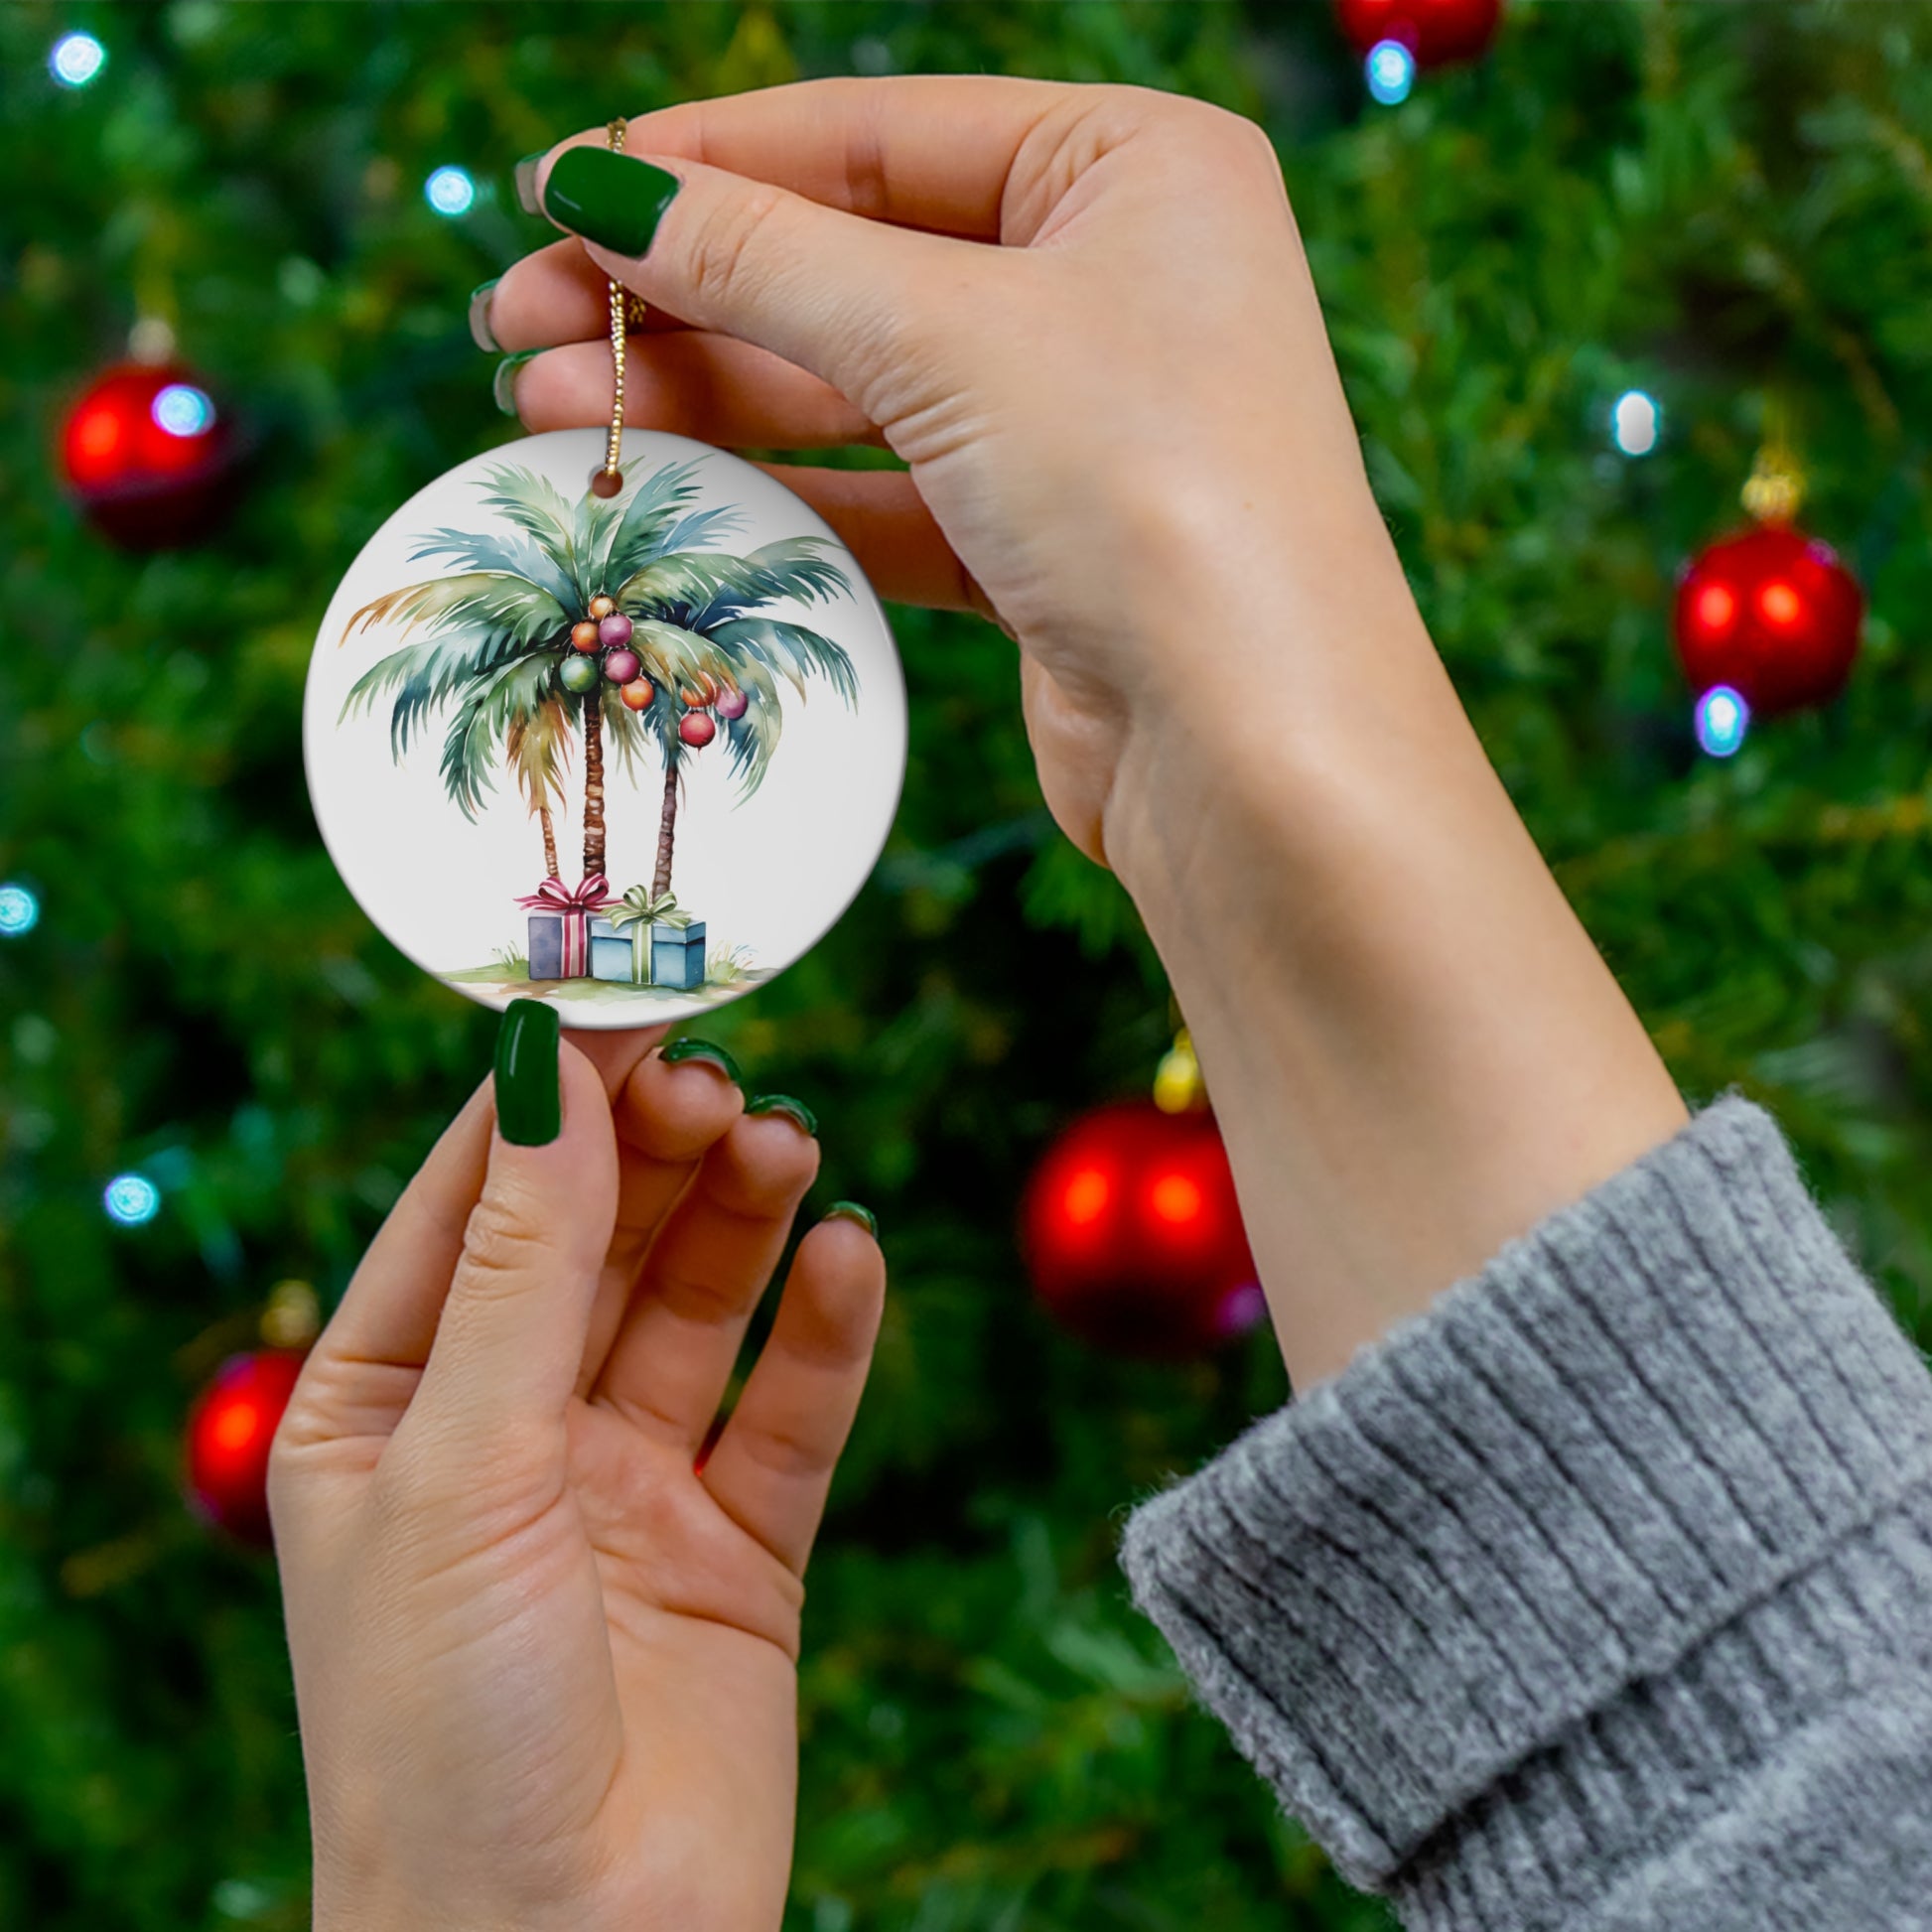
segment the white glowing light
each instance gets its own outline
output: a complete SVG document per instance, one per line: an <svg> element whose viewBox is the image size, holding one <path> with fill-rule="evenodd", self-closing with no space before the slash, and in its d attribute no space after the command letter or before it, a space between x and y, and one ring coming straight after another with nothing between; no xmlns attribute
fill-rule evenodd
<svg viewBox="0 0 1932 1932"><path fill-rule="evenodd" d="M80 88L92 81L105 66L106 54L100 42L88 33L74 32L65 36L56 43L49 56L49 70L59 83L69 88Z"/></svg>
<svg viewBox="0 0 1932 1932"><path fill-rule="evenodd" d="M456 217L468 212L476 201L476 186L470 174L460 167L447 166L436 169L429 177L424 188L425 197L433 209L445 217Z"/></svg>
<svg viewBox="0 0 1932 1932"><path fill-rule="evenodd" d="M1718 685L1705 692L1698 701L1695 716L1695 730L1700 747L1710 756L1722 759L1733 756L1744 742L1750 719L1749 707L1742 695L1729 686Z"/></svg>
<svg viewBox="0 0 1932 1932"><path fill-rule="evenodd" d="M1643 391L1632 389L1618 398L1611 411L1611 435L1616 448L1627 457L1638 457L1648 454L1655 448L1661 434L1662 410L1655 400Z"/></svg>
<svg viewBox="0 0 1932 1932"><path fill-rule="evenodd" d="M123 1226L141 1226L152 1220L161 1206L161 1191L151 1179L139 1173L128 1173L115 1176L103 1192L103 1205L110 1219Z"/></svg>
<svg viewBox="0 0 1932 1932"><path fill-rule="evenodd" d="M34 928L40 918L40 906L37 897L29 888L16 884L8 883L0 886L0 937L12 938L23 936Z"/></svg>
<svg viewBox="0 0 1932 1932"><path fill-rule="evenodd" d="M214 404L205 391L190 384L174 383L160 389L151 406L152 419L163 431L176 437L187 438L204 434L212 426L215 416Z"/></svg>
<svg viewBox="0 0 1932 1932"><path fill-rule="evenodd" d="M1370 94L1379 103L1392 106L1405 100L1411 92L1416 74L1416 61L1409 48L1398 40L1381 41L1373 47L1365 60L1365 77Z"/></svg>

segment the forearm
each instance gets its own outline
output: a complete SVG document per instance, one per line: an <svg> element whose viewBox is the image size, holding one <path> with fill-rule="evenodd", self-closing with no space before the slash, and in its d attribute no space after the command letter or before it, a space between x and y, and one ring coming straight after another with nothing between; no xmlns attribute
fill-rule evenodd
<svg viewBox="0 0 1932 1932"><path fill-rule="evenodd" d="M1232 1160L1250 1237L1296 1385L1318 1379L1552 1210L1578 1198L1682 1125L1684 1107L1635 1015L1561 894L1483 754L1428 638L1380 525L1345 514L1320 539L1320 570L1224 577L1243 586L1211 616L1212 634L1238 641L1199 674L1204 604L1180 597L1195 648L1174 639L1156 659L1192 658L1196 675L1161 693L1158 727L1131 730L1106 821L1107 854L1137 900L1189 1023Z"/></svg>

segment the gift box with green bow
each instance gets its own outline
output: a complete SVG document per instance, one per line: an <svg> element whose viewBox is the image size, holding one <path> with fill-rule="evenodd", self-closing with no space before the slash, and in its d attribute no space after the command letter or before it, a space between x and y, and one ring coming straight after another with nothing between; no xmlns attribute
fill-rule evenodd
<svg viewBox="0 0 1932 1932"><path fill-rule="evenodd" d="M674 893L653 896L645 886L634 886L605 915L592 918L590 925L590 966L593 979L686 990L703 984L705 923L677 905Z"/></svg>

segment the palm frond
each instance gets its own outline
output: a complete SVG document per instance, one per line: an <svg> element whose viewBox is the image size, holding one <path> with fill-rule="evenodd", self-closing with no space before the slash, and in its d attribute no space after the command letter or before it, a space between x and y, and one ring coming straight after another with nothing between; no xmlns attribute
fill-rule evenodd
<svg viewBox="0 0 1932 1932"><path fill-rule="evenodd" d="M512 722L533 712L552 691L556 663L547 653L511 661L474 684L456 709L445 737L440 766L447 794L473 821L492 786L497 748L504 742Z"/></svg>
<svg viewBox="0 0 1932 1932"><path fill-rule="evenodd" d="M667 465L639 483L633 494L613 499L621 506L621 514L609 526L609 544L588 559L599 581L596 589L606 590L624 581L666 547L665 539L695 503L700 488L693 480L699 465L695 462Z"/></svg>
<svg viewBox="0 0 1932 1932"><path fill-rule="evenodd" d="M561 701L554 696L541 699L532 709L511 718L505 732L505 757L533 815L561 796L569 767L572 745L572 721Z"/></svg>
<svg viewBox="0 0 1932 1932"><path fill-rule="evenodd" d="M735 504L691 510L664 531L657 547L660 554L703 547L714 537L722 538L733 535L744 525L744 514Z"/></svg>
<svg viewBox="0 0 1932 1932"><path fill-rule="evenodd" d="M840 644L809 626L759 617L747 617L712 624L704 634L716 645L759 663L785 677L802 699L805 694L804 679L813 674L825 677L850 708L858 699L858 677L850 656Z"/></svg>
<svg viewBox="0 0 1932 1932"><path fill-rule="evenodd" d="M550 559L572 589L572 610L582 612L597 589L588 582L589 558L581 550L582 534L578 513L549 480L521 467L506 464L489 474L492 491L483 497L484 506L496 510L530 537Z"/></svg>
<svg viewBox="0 0 1932 1932"><path fill-rule="evenodd" d="M780 540L733 560L734 570L708 605L692 613L689 621L694 628L707 629L719 622L751 612L759 605L786 600L806 604L850 594L851 584L842 569L821 554L826 541L812 536Z"/></svg>
<svg viewBox="0 0 1932 1932"><path fill-rule="evenodd" d="M624 581L615 594L621 607L632 615L649 614L698 631L779 600L809 603L850 591L848 579L835 564L816 554L824 540L808 537L773 543L746 556L681 548L654 559Z"/></svg>
<svg viewBox="0 0 1932 1932"><path fill-rule="evenodd" d="M734 655L706 636L667 621L645 618L634 621L630 644L645 665L645 674L661 691L667 686L690 683L698 671L714 677L733 674Z"/></svg>
<svg viewBox="0 0 1932 1932"><path fill-rule="evenodd" d="M547 590L565 606L576 611L575 588L562 562L529 537L511 532L483 532L445 527L419 539L411 552L412 562L442 556L462 570L490 572L521 576Z"/></svg>
<svg viewBox="0 0 1932 1932"><path fill-rule="evenodd" d="M432 635L386 655L356 680L345 700L339 722L372 706L391 690L396 693L390 719L391 756L400 761L419 723L457 692L493 675L506 663L544 655L540 647L508 639L491 640L467 631L446 635Z"/></svg>
<svg viewBox="0 0 1932 1932"><path fill-rule="evenodd" d="M758 790L768 768L782 732L782 710L773 675L764 665L749 659L738 666L733 675L751 702L742 718L721 721L722 740L732 774L740 780L737 803L743 804Z"/></svg>
<svg viewBox="0 0 1932 1932"><path fill-rule="evenodd" d="M602 713L606 746L614 749L625 774L634 780L640 756L654 741L643 721L648 714L635 712L621 701L615 687L607 687ZM661 690L654 702L663 701Z"/></svg>
<svg viewBox="0 0 1932 1932"><path fill-rule="evenodd" d="M518 574L486 569L404 586L369 601L348 619L340 641L345 644L353 631L390 623L406 628L421 622L443 632L470 631L486 640L513 638L533 642L553 635L570 621L564 606L550 591Z"/></svg>

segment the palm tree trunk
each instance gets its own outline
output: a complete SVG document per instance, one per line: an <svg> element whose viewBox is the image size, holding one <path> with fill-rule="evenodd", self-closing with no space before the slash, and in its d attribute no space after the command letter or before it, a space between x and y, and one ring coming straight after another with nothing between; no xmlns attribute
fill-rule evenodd
<svg viewBox="0 0 1932 1932"><path fill-rule="evenodd" d="M678 764L667 758L656 866L651 889L652 898L660 897L669 891L672 868L677 802Z"/></svg>
<svg viewBox="0 0 1932 1932"><path fill-rule="evenodd" d="M561 878L559 859L551 811L547 805L540 805L539 809L545 856L546 878Z"/></svg>
<svg viewBox="0 0 1932 1932"><path fill-rule="evenodd" d="M595 689L584 697L585 770L584 871L587 876L606 873L606 833L604 801L601 693Z"/></svg>

